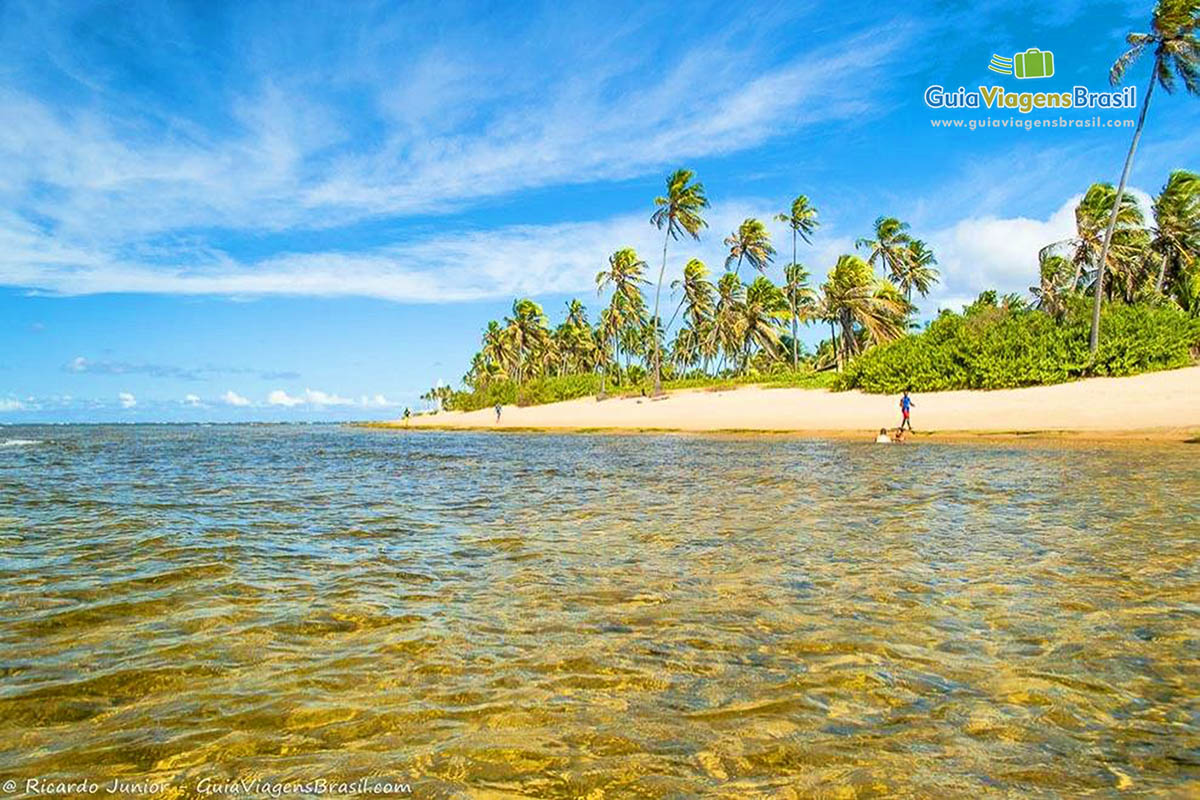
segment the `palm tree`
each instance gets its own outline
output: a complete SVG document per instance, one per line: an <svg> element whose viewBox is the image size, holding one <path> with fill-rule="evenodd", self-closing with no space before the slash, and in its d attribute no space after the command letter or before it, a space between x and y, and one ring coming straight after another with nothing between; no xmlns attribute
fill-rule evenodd
<svg viewBox="0 0 1200 800"><path fill-rule="evenodd" d="M1140 255L1139 231L1144 227L1144 217L1133 195L1123 195L1116 214L1118 227L1115 236L1115 244L1105 251L1106 221L1112 217L1117 195L1111 184L1097 183L1091 186L1076 207L1076 237L1073 243L1074 251L1071 259L1075 266L1075 277L1071 285L1076 286L1091 272L1094 281L1101 272L1101 258L1103 254L1107 270L1117 270L1137 260Z"/></svg>
<svg viewBox="0 0 1200 800"><path fill-rule="evenodd" d="M784 268L785 282L782 289L790 313L791 323L792 370L798 370L798 323L800 318L810 319L813 315L816 303L816 293L808 286L809 273L801 264L794 262Z"/></svg>
<svg viewBox="0 0 1200 800"><path fill-rule="evenodd" d="M806 244L811 244L810 238L819 224L817 219L818 210L811 205L806 195L799 195L793 200L790 212L777 214L775 219L780 222L786 223L792 232L793 257L790 263L794 264L798 263L797 254L797 237L803 239Z"/></svg>
<svg viewBox="0 0 1200 800"><path fill-rule="evenodd" d="M869 341L878 344L899 338L904 332L906 319L910 306L891 284L876 279L870 266L856 255L842 255L838 260L822 288L828 312L841 327L841 359L847 361L859 352L859 342L856 327L860 327Z"/></svg>
<svg viewBox="0 0 1200 800"><path fill-rule="evenodd" d="M504 328L496 321L489 321L482 340L483 346L481 353L486 364L495 365L511 377L515 370L516 363L515 354L511 340Z"/></svg>
<svg viewBox="0 0 1200 800"><path fill-rule="evenodd" d="M1099 268L1094 288L1093 312L1090 336L1090 349L1095 354L1099 345L1099 327L1104 271L1132 161L1141 135L1154 87L1159 83L1167 93L1174 93L1176 75L1181 78L1188 93L1200 95L1200 42L1195 33L1200 24L1200 4L1193 0L1159 0L1152 14L1151 33L1131 33L1125 38L1130 48L1117 59L1110 71L1110 84L1120 83L1126 71L1148 48L1153 47L1154 57L1150 78L1117 189L1118 202L1113 205L1098 260Z"/></svg>
<svg viewBox="0 0 1200 800"><path fill-rule="evenodd" d="M874 268L877 258L885 269L894 279L901 275L911 237L907 232L909 225L895 218L880 216L874 223L874 239L861 238L856 241L856 248L867 248L869 253L866 263Z"/></svg>
<svg viewBox="0 0 1200 800"><path fill-rule="evenodd" d="M739 274L743 258L760 272L765 272L766 266L772 261L775 251L770 242L769 232L762 221L752 218L747 218L723 243L731 249L725 263L727 271L730 264L736 261L735 274Z"/></svg>
<svg viewBox="0 0 1200 800"><path fill-rule="evenodd" d="M709 331L709 346L712 351L721 353L721 363L718 367L718 373L730 355L737 353L741 342L741 326L743 319L741 309L744 303L745 287L733 272L724 272L715 286L717 299L711 327Z"/></svg>
<svg viewBox="0 0 1200 800"><path fill-rule="evenodd" d="M619 372L620 364L620 338L629 327L642 325L645 317L645 302L640 286L647 283L643 275L647 266L632 248L624 248L612 254L609 259L609 269L598 273L595 279L599 293L611 284L614 290L603 326L606 337L610 337L613 344L613 355Z"/></svg>
<svg viewBox="0 0 1200 800"><path fill-rule="evenodd" d="M1044 248L1039 255L1040 286L1030 288L1030 292L1037 300L1037 308L1058 317L1065 309L1065 296L1074 292L1079 277L1075 276L1072 283L1068 283L1075 269L1070 260L1053 252L1052 248Z"/></svg>
<svg viewBox="0 0 1200 800"><path fill-rule="evenodd" d="M776 353L780 345L779 324L780 316L787 310L788 306L783 294L766 276L759 275L751 284L746 287L745 300L741 307L741 321L740 328L743 356L741 371L745 373L749 364L751 352L755 346L772 354Z"/></svg>
<svg viewBox="0 0 1200 800"><path fill-rule="evenodd" d="M549 344L549 333L544 312L540 305L529 299L516 299L512 307L512 316L506 319L506 331L516 351L516 377L518 385L522 384L525 374L527 355L536 357Z"/></svg>
<svg viewBox="0 0 1200 800"><path fill-rule="evenodd" d="M1181 275L1187 265L1200 251L1200 175L1184 170L1175 170L1170 175L1166 184L1154 202L1153 209L1155 225L1152 247L1160 259L1155 286L1156 294L1162 295L1168 278Z"/></svg>
<svg viewBox="0 0 1200 800"><path fill-rule="evenodd" d="M672 281L671 290L682 288L682 296L668 327L668 331L681 310L693 331L698 331L705 321L712 316L714 301L714 286L708 278L708 269L702 261L693 258L685 264L683 280Z"/></svg>
<svg viewBox="0 0 1200 800"><path fill-rule="evenodd" d="M702 183L692 183L694 175L689 169L679 169L667 177L667 195L655 198L656 211L652 214L651 221L659 230L665 230L662 264L656 288L653 317L659 318L659 297L665 270L668 244L671 239L677 239L685 233L698 241L700 229L707 226L701 215L703 210L709 206ZM654 365L654 395L661 394L661 352L655 340L653 357Z"/></svg>
<svg viewBox="0 0 1200 800"><path fill-rule="evenodd" d="M924 298L939 278L939 272L931 266L937 263L935 256L922 240L913 239L908 244L903 256L898 274L893 272L892 277L899 289L904 292L906 301L911 304L911 296L914 288Z"/></svg>

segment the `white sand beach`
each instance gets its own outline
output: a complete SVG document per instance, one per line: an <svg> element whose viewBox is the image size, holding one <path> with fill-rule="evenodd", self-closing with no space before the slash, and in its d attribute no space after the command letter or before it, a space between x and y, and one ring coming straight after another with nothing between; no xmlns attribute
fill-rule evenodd
<svg viewBox="0 0 1200 800"><path fill-rule="evenodd" d="M816 389L766 388L752 386L728 390L690 390L673 393L659 399L637 398L583 399L529 407L505 406L499 424L492 409L469 412L445 412L414 417L407 426L415 428L581 430L664 430L694 432L753 431L866 436L899 423L898 397ZM1092 438L1120 438L1128 435L1179 440L1200 431L1200 366L1123 378L1097 378L1057 385L994 391L956 391L913 395L912 423L919 434L1090 434Z"/></svg>

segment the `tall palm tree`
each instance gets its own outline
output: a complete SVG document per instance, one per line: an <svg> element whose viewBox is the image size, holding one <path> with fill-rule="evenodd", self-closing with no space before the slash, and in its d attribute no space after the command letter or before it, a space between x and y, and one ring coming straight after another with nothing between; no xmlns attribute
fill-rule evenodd
<svg viewBox="0 0 1200 800"><path fill-rule="evenodd" d="M810 238L819 225L817 209L811 205L806 195L799 195L793 201L789 212L776 214L775 219L788 225L792 233L793 255L791 264L798 264L797 251L797 238L803 239L806 244L811 244Z"/></svg>
<svg viewBox="0 0 1200 800"><path fill-rule="evenodd" d="M801 317L807 320L812 318L816 304L816 294L808 284L809 273L801 264L794 262L784 267L784 276L785 280L782 290L788 306L791 322L791 350L793 370L798 370L798 323Z"/></svg>
<svg viewBox="0 0 1200 800"><path fill-rule="evenodd" d="M933 253L921 239L914 239L909 242L902 259L898 273L893 272L892 277L899 289L904 293L906 301L911 304L911 296L914 289L923 297L927 295L932 287L939 280L939 273L932 265L938 263Z"/></svg>
<svg viewBox="0 0 1200 800"><path fill-rule="evenodd" d="M613 253L609 259L609 269L599 272L596 277L597 290L602 293L610 284L613 288L613 293L608 309L604 327L606 336L613 342L613 355L619 371L620 361L620 340L623 333L630 327L643 325L645 317L645 302L640 285L648 283L642 275L648 265L638 257L634 248L624 248Z"/></svg>
<svg viewBox="0 0 1200 800"><path fill-rule="evenodd" d="M651 222L660 230L665 230L662 263L656 289L653 316L659 318L659 298L666 265L668 242L686 234L698 241L700 229L707 226L702 216L703 209L709 206L702 183L693 183L694 173L686 169L680 169L669 175L666 182L667 188L665 196L656 197L654 201L657 209L651 216ZM655 340L653 357L654 375L654 395L661 394L661 352Z"/></svg>
<svg viewBox="0 0 1200 800"><path fill-rule="evenodd" d="M1154 202L1153 209L1155 220L1154 236L1152 247L1159 261L1155 287L1156 294L1162 295L1168 279L1182 274L1188 263L1200 253L1200 175L1186 170L1175 170L1170 175L1166 184Z"/></svg>
<svg viewBox="0 0 1200 800"><path fill-rule="evenodd" d="M856 255L842 255L838 260L822 288L828 310L841 327L841 349L843 362L859 353L859 340L857 328L861 328L869 341L878 344L899 338L904 332L906 319L910 306L891 284L876 279L871 267Z"/></svg>
<svg viewBox="0 0 1200 800"><path fill-rule="evenodd" d="M1183 80L1186 91L1191 94L1200 94L1200 43L1195 32L1200 25L1200 4L1195 0L1159 0L1152 14L1150 33L1131 33L1125 38L1130 48L1117 59L1110 71L1110 84L1119 84L1127 70L1148 48L1153 48L1154 57L1150 78L1117 189L1118 202L1114 203L1104 237L1099 259L1099 270L1094 287L1093 313L1090 335L1090 349L1095 354L1099 345L1099 327L1104 271L1120 208L1132 162L1142 131L1155 85L1160 85L1169 93L1174 93L1176 76Z"/></svg>
<svg viewBox="0 0 1200 800"><path fill-rule="evenodd" d="M886 272L892 276L899 276L902 271L911 237L908 233L909 225L893 217L880 217L874 221L874 239L861 238L856 241L856 248L866 248L869 252L866 263L873 268L877 260L881 261Z"/></svg>
<svg viewBox="0 0 1200 800"><path fill-rule="evenodd" d="M731 235L724 240L724 244L730 248L725 264L727 271L730 264L736 262L735 274L740 274L740 265L744 259L760 272L764 272L768 264L772 261L775 251L770 241L770 235L763 222L753 218L746 218Z"/></svg>

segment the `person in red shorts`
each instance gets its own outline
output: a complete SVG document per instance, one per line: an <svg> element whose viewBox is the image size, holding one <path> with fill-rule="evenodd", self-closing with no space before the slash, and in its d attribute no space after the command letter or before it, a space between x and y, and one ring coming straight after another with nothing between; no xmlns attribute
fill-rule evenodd
<svg viewBox="0 0 1200 800"><path fill-rule="evenodd" d="M900 431L907 427L910 432L912 431L910 416L910 410L913 404L910 398L907 390L905 390L900 401L900 406L902 413L902 421L900 427Z"/></svg>

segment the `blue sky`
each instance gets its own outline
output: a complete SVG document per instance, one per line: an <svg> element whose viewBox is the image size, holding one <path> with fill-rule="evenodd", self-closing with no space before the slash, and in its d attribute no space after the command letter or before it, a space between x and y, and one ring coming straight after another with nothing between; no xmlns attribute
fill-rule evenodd
<svg viewBox="0 0 1200 800"><path fill-rule="evenodd" d="M900 216L934 247L945 281L921 306L925 314L962 304L984 287L1019 292L1036 282L1036 248L1071 233L1073 201L1095 180L1116 181L1130 133L1127 129L933 129L932 118L1017 118L1015 111L931 111L921 99L927 85L1062 91L1078 83L1100 91L1126 31L1146 29L1149 2L1008 2L899 4L892 12L840 3L679 4L294 3L54 3L7 0L0 12L0 421L301 420L391 418L437 381L458 383L487 320L503 316L515 295L535 296L556 320L571 295L599 308L592 279L613 249L635 245L648 259L662 245L648 218L667 171L688 165L706 185L712 206L704 240L674 248L669 273L694 254L720 269L723 237L746 215L768 217L805 192L821 211L821 235L799 255L819 279L880 214ZM1157 94L1130 183L1155 192L1171 168L1200 168L1200 102ZM1055 52L1056 76L1024 82L986 71L991 54L1011 55L1030 46ZM1148 71L1142 63L1129 76L1142 92ZM788 239L774 222L783 264Z"/></svg>

